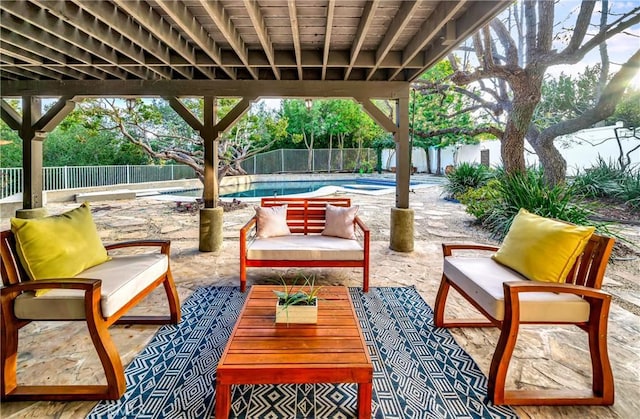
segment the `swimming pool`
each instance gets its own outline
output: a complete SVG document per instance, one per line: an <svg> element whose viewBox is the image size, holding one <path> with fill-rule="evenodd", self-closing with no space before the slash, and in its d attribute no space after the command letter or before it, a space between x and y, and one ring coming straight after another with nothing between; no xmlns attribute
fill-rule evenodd
<svg viewBox="0 0 640 419"><path fill-rule="evenodd" d="M338 189L344 192L375 193L395 190L395 179L383 178L358 177L354 178L314 180L263 181L256 182L234 186L222 186L220 192L220 198L255 198L277 196L286 196L311 193L326 187L335 187L327 193L334 193ZM185 197L202 197L202 189L185 190L164 192L161 194ZM430 183L411 181L409 185L414 186Z"/></svg>
<svg viewBox="0 0 640 419"><path fill-rule="evenodd" d="M387 189L391 187L395 187L395 183L391 183L386 182L378 184L371 182L371 179L355 178L349 179L314 180L294 181L278 181L256 182L246 185L234 187L235 191L227 192L230 187L225 187L221 189L220 197L225 198L250 198L274 196L280 196L310 193L327 186L335 186L350 190L361 190L374 191ZM173 191L162 193L168 195L176 195L190 197L202 197L202 189L190 189L192 190Z"/></svg>

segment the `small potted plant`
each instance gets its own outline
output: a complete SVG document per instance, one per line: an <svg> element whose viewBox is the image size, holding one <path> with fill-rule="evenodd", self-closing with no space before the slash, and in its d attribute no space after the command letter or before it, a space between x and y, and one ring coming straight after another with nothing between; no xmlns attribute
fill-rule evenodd
<svg viewBox="0 0 640 419"><path fill-rule="evenodd" d="M318 294L321 288L315 286L315 279L313 276L309 277L304 276L304 285L296 287L297 279L292 286L287 285L282 277L280 280L283 286L283 290L273 290L277 297L275 323L313 324L317 324L318 302Z"/></svg>

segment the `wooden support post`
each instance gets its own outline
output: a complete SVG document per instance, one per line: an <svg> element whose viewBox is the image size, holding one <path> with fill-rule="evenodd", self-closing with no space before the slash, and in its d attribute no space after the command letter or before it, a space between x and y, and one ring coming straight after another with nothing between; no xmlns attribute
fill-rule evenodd
<svg viewBox="0 0 640 419"><path fill-rule="evenodd" d="M411 152L409 144L409 100L408 95L397 100L397 111L396 113L398 130L395 132L396 152L396 208L409 208L409 190L411 165L410 156Z"/></svg>
<svg viewBox="0 0 640 419"><path fill-rule="evenodd" d="M218 139L220 135L240 118L249 108L254 97L244 98L218 122L217 117L217 98L213 96L204 96L204 117L202 121L183 105L177 97L166 97L173 109L195 130L199 132L204 144L204 189L203 193L204 207L200 212L200 227L199 250L208 252L219 250L222 245L223 234L222 236L223 213L222 208L217 205L219 198L219 170Z"/></svg>
<svg viewBox="0 0 640 419"><path fill-rule="evenodd" d="M19 134L23 143L23 208L28 209L41 208L43 205L43 181L42 177L43 157L43 145L44 135L35 131L33 127L35 123L41 116L41 100L35 97L27 96L22 98L22 105L23 111L22 124Z"/></svg>
<svg viewBox="0 0 640 419"><path fill-rule="evenodd" d="M76 106L72 96L62 96L43 116L41 99L34 96L22 96L22 116L17 112L3 99L1 103L0 115L7 125L18 132L23 144L23 209L28 211L34 209L39 209L43 207L43 180L42 176L43 162L43 142L46 137L46 133L54 129Z"/></svg>

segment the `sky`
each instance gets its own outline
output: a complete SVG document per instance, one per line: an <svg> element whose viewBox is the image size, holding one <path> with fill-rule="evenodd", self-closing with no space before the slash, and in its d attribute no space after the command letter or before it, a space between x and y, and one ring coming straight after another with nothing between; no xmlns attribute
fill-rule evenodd
<svg viewBox="0 0 640 419"><path fill-rule="evenodd" d="M611 65L609 74L615 74L623 63L627 61L640 47L640 25L636 25L623 32L607 40L607 47ZM580 7L581 1L575 0L558 0L555 11L556 22L566 28L572 27ZM566 74L575 74L583 71L587 65L592 66L602 61L601 60L598 48L594 48L586 55L582 61L574 65L566 65L550 67L548 73L552 75L559 75L562 71ZM611 22L618 18L616 14L628 12L640 6L640 0L624 1L609 0L609 6L610 14L607 21ZM597 1L592 24L598 25L602 3ZM640 71L635 77L632 83L636 88L640 88ZM588 36L597 32L598 27L592 26L588 32ZM559 49L564 46L558 45Z"/></svg>

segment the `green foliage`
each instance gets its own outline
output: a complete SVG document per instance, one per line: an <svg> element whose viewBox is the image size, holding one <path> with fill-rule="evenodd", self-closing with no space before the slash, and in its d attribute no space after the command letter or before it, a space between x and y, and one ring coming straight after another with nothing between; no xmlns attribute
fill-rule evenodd
<svg viewBox="0 0 640 419"><path fill-rule="evenodd" d="M466 212L474 216L480 221L484 220L489 212L499 203L501 196L499 191L500 181L494 178L490 180L483 186L476 188L470 188L465 192L459 195L458 196L459 201L466 206Z"/></svg>
<svg viewBox="0 0 640 419"><path fill-rule="evenodd" d="M626 171L621 168L618 163L611 161L607 162L600 156L596 165L583 171L578 171L572 183L577 193L589 198L612 197L618 195L621 191L621 186L627 175Z"/></svg>
<svg viewBox="0 0 640 419"><path fill-rule="evenodd" d="M485 185L493 176L492 170L484 165L472 164L464 162L457 167L451 172L446 175L446 182L444 185L444 190L452 197L457 199L469 189L474 189Z"/></svg>
<svg viewBox="0 0 640 419"><path fill-rule="evenodd" d="M463 95L451 89L445 88L453 71L451 64L448 60L442 60L423 74L415 84L416 90L412 91L410 107L410 129L413 134L414 145L421 148L434 147L443 147L456 144L470 144L479 142L476 138L463 134L451 133L440 135L430 136L429 132L455 127L462 130L471 129L483 122L483 118L465 111L469 104L469 100Z"/></svg>
<svg viewBox="0 0 640 419"><path fill-rule="evenodd" d="M22 167L22 142L16 131L13 130L2 121L0 119L0 167L6 168L11 167Z"/></svg>
<svg viewBox="0 0 640 419"><path fill-rule="evenodd" d="M635 89L630 87L625 92L620 101L617 105L614 114L606 120L610 124L614 124L619 121L623 121L626 127L640 127L640 88Z"/></svg>
<svg viewBox="0 0 640 419"><path fill-rule="evenodd" d="M321 286L315 286L315 276L313 275L307 276L303 274L298 275L291 286L287 284L283 276L281 276L278 282L283 286L283 291L273 290L274 294L278 297L280 305L281 305L285 311L289 306L298 305L312 305L316 302ZM302 285L296 288L297 284L302 278Z"/></svg>
<svg viewBox="0 0 640 419"><path fill-rule="evenodd" d="M629 206L636 211L640 211L640 170L638 166L629 166L622 168L619 162L610 161L608 162L600 157L596 165L593 167L577 173L572 184L578 194L590 198L607 198L626 203Z"/></svg>
<svg viewBox="0 0 640 419"><path fill-rule="evenodd" d="M486 212L482 224L498 239L504 238L515 216L521 208L541 216L567 221L579 225L593 225L587 218L592 213L585 205L577 203L579 196L573 187L566 184L562 184L550 187L545 183L542 170L530 169L524 174L518 173L510 175L506 174L500 176L497 186L497 192L499 196L492 208Z"/></svg>
<svg viewBox="0 0 640 419"><path fill-rule="evenodd" d="M556 78L548 77L543 81L541 101L536 108L533 118L533 122L539 129L543 129L559 122L577 117L583 114L586 110L594 107L598 98L598 86L601 69L601 65L597 64L591 67L587 65L583 73L578 73L573 76L563 73Z"/></svg>
<svg viewBox="0 0 640 419"><path fill-rule="evenodd" d="M621 191L619 197L624 200L627 205L629 206L640 215L640 170L636 170L635 172L631 172L625 179L622 185Z"/></svg>
<svg viewBox="0 0 640 419"><path fill-rule="evenodd" d="M43 143L43 163L44 167L61 166L123 165L149 164L153 161L139 148L117 136L112 132L100 131L80 123L81 119L75 112L70 115L71 120L59 125L56 129L47 135ZM2 123L0 129L2 139L10 143L0 146L0 167L22 167L22 141L17 133Z"/></svg>
<svg viewBox="0 0 640 419"><path fill-rule="evenodd" d="M365 160L360 163L359 173L361 174L372 173L374 170L374 165L371 161Z"/></svg>

